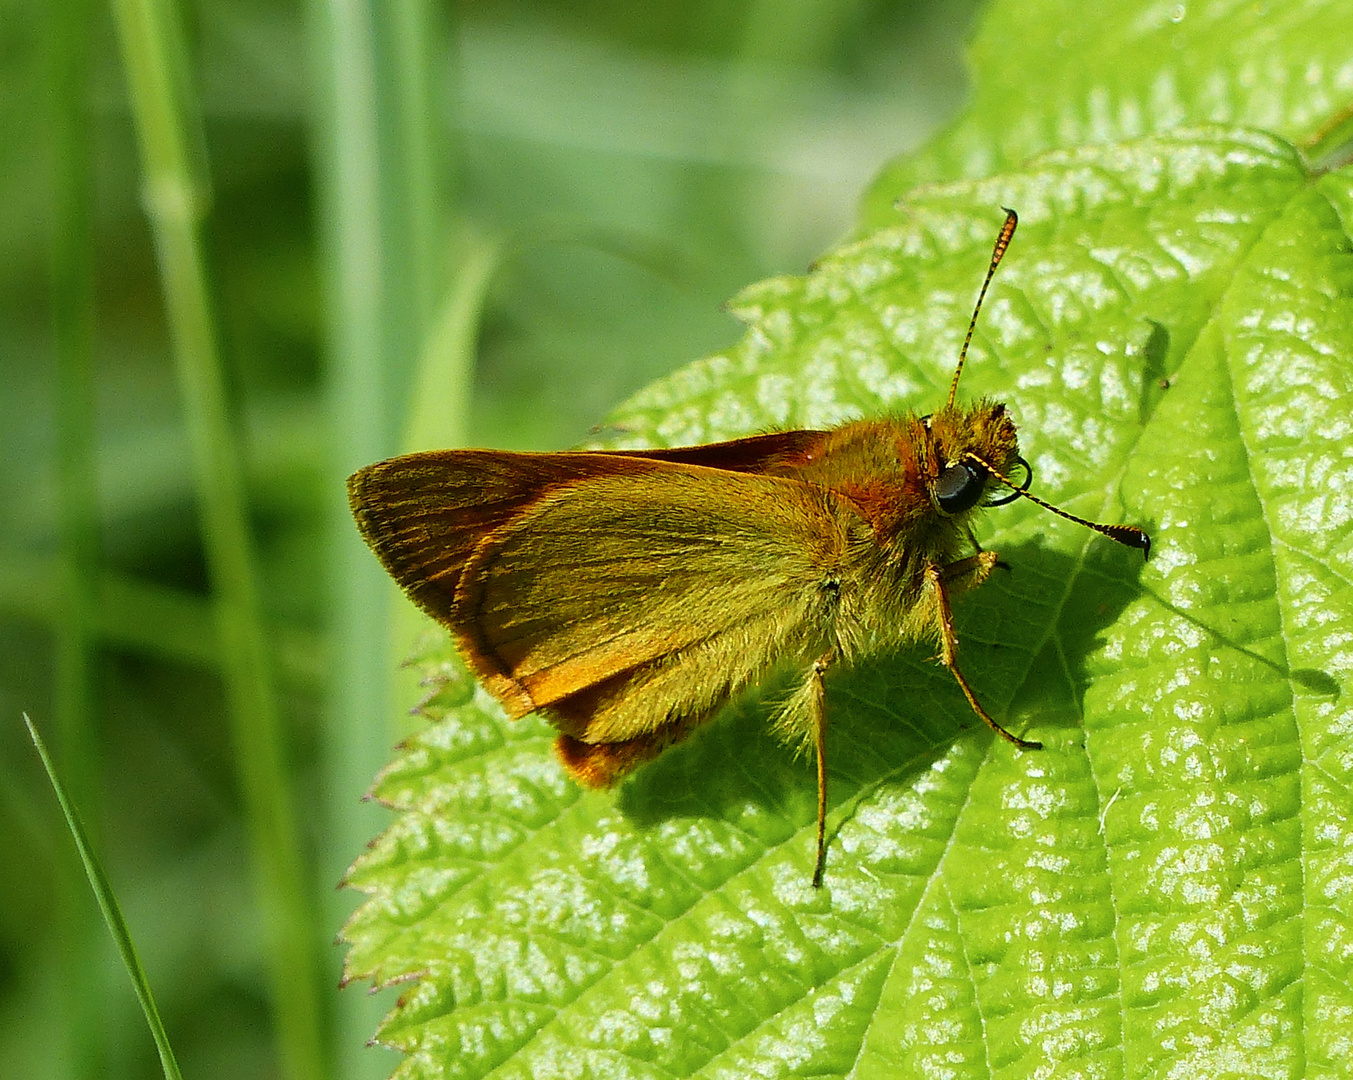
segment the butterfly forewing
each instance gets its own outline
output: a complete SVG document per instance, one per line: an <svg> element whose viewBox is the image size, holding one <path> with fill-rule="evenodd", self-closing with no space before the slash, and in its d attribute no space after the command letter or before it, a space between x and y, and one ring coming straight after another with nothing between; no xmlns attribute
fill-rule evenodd
<svg viewBox="0 0 1353 1080"><path fill-rule="evenodd" d="M642 450L608 451L603 454L703 466L720 470L761 474L783 475L803 465L819 452L830 432L804 429L771 433L711 444Z"/></svg>
<svg viewBox="0 0 1353 1080"><path fill-rule="evenodd" d="M416 603L436 619L447 624L460 571L481 538L507 523L542 497L574 481L605 476L631 476L639 466L635 462L662 461L700 465L723 471L761 473L789 471L809 459L825 434L817 431L788 431L699 446L635 451L607 451L540 454L474 450L425 452L386 460L359 470L348 480L350 503L360 531L385 566Z"/></svg>
<svg viewBox="0 0 1353 1080"><path fill-rule="evenodd" d="M710 501L700 467L637 459L629 475L596 477L556 487L480 543L462 573L451 625L485 664L515 682L537 706L546 706L660 661L664 670L681 664L684 654L717 650L720 635L736 635L746 654L724 682L740 683L765 665L767 651L784 652L787 637L803 633L801 612L820 602L823 581L834 576L845 551L844 524L851 512L828 493L791 480L747 474L723 474L720 482L735 488L726 499ZM636 705L634 734L664 721L653 710ZM761 646L745 649L746 626L756 626ZM728 625L728 604L743 614L741 625ZM660 672L650 670L642 681L667 684ZM680 695L664 715L683 712Z"/></svg>

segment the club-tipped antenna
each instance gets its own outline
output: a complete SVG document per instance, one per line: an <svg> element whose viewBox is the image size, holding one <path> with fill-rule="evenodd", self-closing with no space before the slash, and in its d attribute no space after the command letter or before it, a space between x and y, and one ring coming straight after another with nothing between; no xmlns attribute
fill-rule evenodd
<svg viewBox="0 0 1353 1080"><path fill-rule="evenodd" d="M1136 527L1122 524L1104 524L1091 521L1072 514L1049 503L1016 484L974 453L969 452L965 456L983 468L992 476L1022 497L1057 515L1086 527L1123 545L1143 551L1144 558L1149 557L1150 539L1146 532Z"/></svg>
<svg viewBox="0 0 1353 1080"><path fill-rule="evenodd" d="M1007 216L996 241L989 267L977 299L952 379L947 404L951 408L955 400L957 387L982 304L995 272L1007 249L1018 224L1017 212L1008 208L1003 208Z"/></svg>

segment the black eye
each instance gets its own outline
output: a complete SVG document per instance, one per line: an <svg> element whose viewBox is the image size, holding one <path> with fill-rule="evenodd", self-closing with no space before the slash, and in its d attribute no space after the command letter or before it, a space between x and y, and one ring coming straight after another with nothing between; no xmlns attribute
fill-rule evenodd
<svg viewBox="0 0 1353 1080"><path fill-rule="evenodd" d="M940 473L934 488L935 497L942 511L947 514L958 514L972 508L982 497L985 487L985 474L969 464L961 463L948 466Z"/></svg>

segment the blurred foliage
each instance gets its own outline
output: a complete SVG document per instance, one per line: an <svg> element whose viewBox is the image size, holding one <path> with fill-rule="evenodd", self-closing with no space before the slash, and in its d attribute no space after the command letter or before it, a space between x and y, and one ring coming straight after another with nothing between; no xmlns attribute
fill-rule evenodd
<svg viewBox="0 0 1353 1080"><path fill-rule="evenodd" d="M841 0L835 4L698 2L655 9L617 0L498 2L439 12L437 167L446 185L444 250L464 226L504 242L482 317L468 438L476 444L557 449L580 441L614 404L679 363L731 343L740 331L720 305L747 282L800 269L852 225L856 200L880 163L917 144L954 112L963 94L959 50L975 4ZM92 219L94 418L97 543L92 684L93 778L82 803L154 985L186 1076L276 1076L249 859L219 677L191 460L164 321L160 278L145 217L123 72L107 9L93 4L85 30ZM25 708L44 729L55 709L61 596L60 412L52 335L55 131L58 6L34 0L0 0L0 378L6 419L0 438L0 716L0 833L9 844L0 881L0 1076L145 1077L155 1065L130 989L96 923L62 921L60 897L75 858L17 719ZM310 846L322 850L334 823L318 807L355 805L358 791L326 791L322 769L332 608L326 571L333 439L325 406L329 325L323 298L306 15L301 6L253 0L201 0L183 7L213 199L206 227L221 333L239 423L267 612L273 624L298 797ZM334 1054L345 1070L372 1028L332 1019ZM72 979L89 997L83 1021L68 1014Z"/></svg>

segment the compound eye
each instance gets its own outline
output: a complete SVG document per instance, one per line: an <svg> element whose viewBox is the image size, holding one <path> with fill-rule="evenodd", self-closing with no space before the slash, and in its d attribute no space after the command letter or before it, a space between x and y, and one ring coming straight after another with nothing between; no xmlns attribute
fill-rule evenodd
<svg viewBox="0 0 1353 1080"><path fill-rule="evenodd" d="M961 463L947 466L939 475L934 488L935 497L941 510L948 515L958 514L973 508L982 497L985 489L985 474L968 464Z"/></svg>

